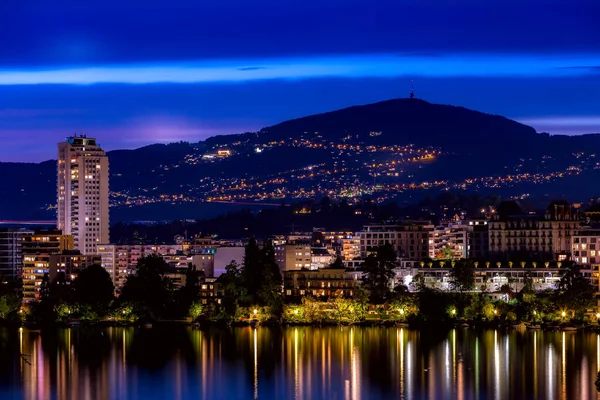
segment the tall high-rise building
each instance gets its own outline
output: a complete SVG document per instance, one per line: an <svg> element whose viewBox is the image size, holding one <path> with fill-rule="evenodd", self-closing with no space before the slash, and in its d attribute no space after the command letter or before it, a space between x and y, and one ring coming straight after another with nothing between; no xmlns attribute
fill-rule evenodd
<svg viewBox="0 0 600 400"><path fill-rule="evenodd" d="M83 136L73 136L58 144L58 222L57 226L64 234L73 236L75 248L83 254L96 254L98 244L109 243L109 163L107 155L97 143L96 139Z"/></svg>

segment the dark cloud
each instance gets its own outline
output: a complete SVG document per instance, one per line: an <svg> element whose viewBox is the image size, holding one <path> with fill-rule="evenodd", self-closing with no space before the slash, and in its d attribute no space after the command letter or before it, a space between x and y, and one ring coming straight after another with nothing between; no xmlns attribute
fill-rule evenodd
<svg viewBox="0 0 600 400"><path fill-rule="evenodd" d="M256 66L258 67L248 67L238 68L239 71L246 71L263 70L268 68L266 67L260 67Z"/></svg>
<svg viewBox="0 0 600 400"><path fill-rule="evenodd" d="M600 2L590 0L536 1L410 1L406 0L350 1L329 0L283 1L168 1L131 0L118 2L93 0L83 1L36 2L35 7L25 1L0 1L0 39L0 51L3 66L76 65L107 63L308 55L323 55L345 53L376 53L515 52L575 52L596 51L600 28L596 20L600 12Z"/></svg>

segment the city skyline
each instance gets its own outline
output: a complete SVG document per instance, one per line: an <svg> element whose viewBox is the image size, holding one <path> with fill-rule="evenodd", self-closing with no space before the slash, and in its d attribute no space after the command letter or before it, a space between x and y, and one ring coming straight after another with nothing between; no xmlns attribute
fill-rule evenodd
<svg viewBox="0 0 600 400"><path fill-rule="evenodd" d="M317 3L311 2L278 4L267 0L250 5L234 1L216 5L198 5L188 1L177 1L166 7L144 3L93 2L84 6L70 0L64 0L61 7L42 6L33 10L14 4L1 6L11 20L0 29L0 35L14 39L0 44L0 50L5 55L0 73L0 161L39 161L55 158L50 145L78 131L98 138L104 149L134 148L157 142L198 141L213 135L253 131L291 118L408 95L411 80L415 80L417 97L436 103L457 105L505 116L530 125L540 132L574 134L599 132L600 55L593 42L599 30L592 19L600 7L588 0L574 4L563 1L475 5L468 0L453 4L429 1L419 5L385 1L374 6L362 1ZM26 35L18 32L23 26L28 26Z"/></svg>

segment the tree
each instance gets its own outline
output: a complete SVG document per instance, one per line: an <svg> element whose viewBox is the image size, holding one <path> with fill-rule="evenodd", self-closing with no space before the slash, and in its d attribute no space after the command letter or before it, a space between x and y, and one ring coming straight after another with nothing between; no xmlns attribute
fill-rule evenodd
<svg viewBox="0 0 600 400"><path fill-rule="evenodd" d="M376 248L375 253L368 256L363 264L363 285L370 293L371 302L378 304L382 303L390 291L390 281L394 276L394 271L396 258L396 254L391 244L384 244Z"/></svg>
<svg viewBox="0 0 600 400"><path fill-rule="evenodd" d="M555 293L557 302L565 308L572 311L578 319L583 318L584 311L594 304L594 298L596 291L588 279L583 276L580 271L580 267L575 264L571 264L567 269L558 283Z"/></svg>
<svg viewBox="0 0 600 400"><path fill-rule="evenodd" d="M222 315L227 319L231 319L235 316L240 301L246 297L246 290L243 285L243 281L241 268L234 260L231 263L227 265L223 274L219 276L216 283L222 287L223 291L223 297L221 302L222 306Z"/></svg>
<svg viewBox="0 0 600 400"><path fill-rule="evenodd" d="M43 299L41 300L47 299L50 295L50 282L48 273L44 273L41 284L40 289L40 299Z"/></svg>
<svg viewBox="0 0 600 400"><path fill-rule="evenodd" d="M81 271L75 280L72 284L74 290L73 297L76 302L92 306L92 308L106 310L114 297L114 286L109 273L101 265L93 264Z"/></svg>
<svg viewBox="0 0 600 400"><path fill-rule="evenodd" d="M446 246L441 252L439 256L439 258L447 260L452 260L454 257L454 253L450 246Z"/></svg>
<svg viewBox="0 0 600 400"><path fill-rule="evenodd" d="M11 293L7 293L0 296L0 319L6 319L11 318L16 316L22 304L22 299L17 293L13 292Z"/></svg>
<svg viewBox="0 0 600 400"><path fill-rule="evenodd" d="M279 267L275 260L275 252L271 241L266 241L264 246L260 254L260 265L262 270L261 277L262 278L259 282L259 289L257 294L258 301L260 305L270 306L272 314L278 317L282 316L283 308L283 300L281 287L282 285L282 279Z"/></svg>
<svg viewBox="0 0 600 400"><path fill-rule="evenodd" d="M327 303L333 311L333 314L338 324L345 322L352 323L359 321L360 315L357 309L359 307L355 301L351 300L340 295L338 296L334 296L329 299Z"/></svg>
<svg viewBox="0 0 600 400"><path fill-rule="evenodd" d="M129 302L136 305L139 311L138 315L150 318L158 318L162 316L170 301L171 297L171 282L169 278L165 276L168 267L163 258L159 255L150 255L145 257L138 259L137 267L134 274L129 275L121 290L119 301L123 303Z"/></svg>
<svg viewBox="0 0 600 400"><path fill-rule="evenodd" d="M51 302L56 304L62 302L72 302L72 293L73 295L72 287L67 280L66 276L64 272L58 272L56 276L49 285L48 290L48 295L40 297Z"/></svg>
<svg viewBox="0 0 600 400"><path fill-rule="evenodd" d="M405 292L395 292L391 300L388 305L389 311L392 315L397 317L399 320L403 321L410 317L415 316L418 312L418 304L416 296L407 291Z"/></svg>
<svg viewBox="0 0 600 400"><path fill-rule="evenodd" d="M339 256L337 256L335 260L329 266L329 268L336 269L342 269L344 268L344 264L341 257Z"/></svg>
<svg viewBox="0 0 600 400"><path fill-rule="evenodd" d="M262 270L261 265L261 251L256 240L252 236L245 248L245 253L243 261L243 267L241 271L242 279L248 295L253 300L255 300L259 290Z"/></svg>
<svg viewBox="0 0 600 400"><path fill-rule="evenodd" d="M179 317L184 317L195 313L190 309L199 298L199 290L200 274L195 265L189 262L186 276L185 285L177 291L175 300L176 312Z"/></svg>
<svg viewBox="0 0 600 400"><path fill-rule="evenodd" d="M451 290L457 291L461 293L472 290L475 286L475 271L474 266L471 260L459 260L449 272L450 282L449 282Z"/></svg>

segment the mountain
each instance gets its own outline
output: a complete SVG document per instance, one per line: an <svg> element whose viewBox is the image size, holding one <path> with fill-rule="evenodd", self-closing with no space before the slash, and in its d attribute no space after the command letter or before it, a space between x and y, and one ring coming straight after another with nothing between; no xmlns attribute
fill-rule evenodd
<svg viewBox="0 0 600 400"><path fill-rule="evenodd" d="M500 116L486 114L461 107L433 104L417 99L395 99L289 120L255 132L213 137L198 143L157 144L134 150L110 151L112 219L161 220L175 218L194 218L252 205L261 206L325 196L353 201L369 198L379 202L394 200L410 202L434 192L460 190L517 197L540 196L544 198L566 196L575 200L583 200L598 193L595 184L600 176L600 166L594 150L600 145L600 135L563 136L538 133L530 127ZM4 178L0 200L0 219L33 219L54 218L56 162L48 161L39 164L17 163L0 163L0 173Z"/></svg>

